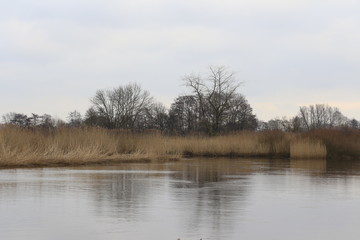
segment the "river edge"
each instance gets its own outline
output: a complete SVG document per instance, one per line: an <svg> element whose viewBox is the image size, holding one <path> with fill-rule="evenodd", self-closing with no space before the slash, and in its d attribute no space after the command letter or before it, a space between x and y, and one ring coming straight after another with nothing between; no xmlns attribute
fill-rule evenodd
<svg viewBox="0 0 360 240"><path fill-rule="evenodd" d="M290 155L260 155L230 154L220 155L208 154L204 155L186 154L182 156L172 156L152 157L132 155L131 155L99 159L78 160L64 159L52 159L32 160L34 161L29 160L26 162L15 162L7 161L4 163L0 162L0 170L7 169L16 169L39 168L52 168L65 167L88 166L106 165L121 164L126 164L149 163L160 163L175 162L185 160L191 160L200 158L207 159L220 159L224 158L237 159L290 159Z"/></svg>

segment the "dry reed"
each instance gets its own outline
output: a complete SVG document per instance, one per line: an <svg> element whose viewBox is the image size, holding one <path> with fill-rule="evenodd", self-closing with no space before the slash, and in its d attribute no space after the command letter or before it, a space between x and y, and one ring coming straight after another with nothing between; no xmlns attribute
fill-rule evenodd
<svg viewBox="0 0 360 240"><path fill-rule="evenodd" d="M179 159L184 156L210 156L223 157L227 156L266 157L270 156L279 157L306 158L326 158L328 149L327 144L336 144L330 140L332 135L326 132L317 133L301 134L286 133L277 131L263 132L241 132L223 136L208 137L194 136L168 136L155 132L134 133L129 131L113 130L98 128L63 128L50 130L32 129L24 129L10 126L0 127L0 167L21 166L42 166L63 164L74 165L92 163L101 163L111 161L141 161ZM360 145L360 135L356 133L351 146L355 149Z"/></svg>
<svg viewBox="0 0 360 240"><path fill-rule="evenodd" d="M177 159L183 156L255 156L284 155L289 154L287 139L283 137L275 139L271 139L263 134L252 132L243 132L226 136L206 137L199 137L191 136L185 137L165 136L157 132L133 133L126 131L117 131L98 128L64 128L47 131L36 129L25 129L8 126L0 129L0 166L17 166L63 164L81 164L95 162L131 160L158 160Z"/></svg>
<svg viewBox="0 0 360 240"><path fill-rule="evenodd" d="M290 147L290 157L296 159L321 159L326 158L327 152L326 147L322 141L313 139L306 138L304 139L298 139L291 142Z"/></svg>

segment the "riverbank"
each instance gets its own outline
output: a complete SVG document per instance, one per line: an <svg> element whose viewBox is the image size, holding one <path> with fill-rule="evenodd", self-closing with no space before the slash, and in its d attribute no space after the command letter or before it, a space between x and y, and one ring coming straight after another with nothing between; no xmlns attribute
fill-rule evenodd
<svg viewBox="0 0 360 240"><path fill-rule="evenodd" d="M135 133L127 131L113 130L98 128L62 128L49 130L35 129L27 129L9 126L0 128L0 167L54 166L115 162L158 161L176 160L185 157L252 157L311 158L358 158L360 154L360 131L351 129L331 130L327 129L304 133L289 133L277 131L259 132L240 132L228 135L211 137L197 136L169 136L150 131L141 133Z"/></svg>

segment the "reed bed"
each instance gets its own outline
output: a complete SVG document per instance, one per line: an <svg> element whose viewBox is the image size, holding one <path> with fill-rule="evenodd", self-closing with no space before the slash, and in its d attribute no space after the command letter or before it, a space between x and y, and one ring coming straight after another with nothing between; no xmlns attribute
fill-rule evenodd
<svg viewBox="0 0 360 240"><path fill-rule="evenodd" d="M99 128L61 128L48 130L36 129L26 129L10 126L0 127L0 167L67 165L75 165L93 163L103 163L111 161L161 161L174 160L189 156L226 157L282 157L303 158L325 158L329 152L334 155L338 149L360 156L360 132L353 133L350 146L343 146L333 140L336 138L341 141L340 137L347 139L346 134L342 133L338 136L339 132L315 132L302 134L286 133L278 131L260 132L240 132L222 136L209 137L199 136L169 136L150 131L141 133L134 133L130 131L110 130Z"/></svg>
<svg viewBox="0 0 360 240"><path fill-rule="evenodd" d="M327 149L327 157L333 159L360 159L360 129L346 128L341 128L339 129L320 129L309 132L304 134L304 136L314 139L318 139L322 141L326 145Z"/></svg>
<svg viewBox="0 0 360 240"><path fill-rule="evenodd" d="M290 157L294 159L325 159L327 154L327 152L325 144L320 140L306 138L304 139L298 139L291 142L290 147Z"/></svg>

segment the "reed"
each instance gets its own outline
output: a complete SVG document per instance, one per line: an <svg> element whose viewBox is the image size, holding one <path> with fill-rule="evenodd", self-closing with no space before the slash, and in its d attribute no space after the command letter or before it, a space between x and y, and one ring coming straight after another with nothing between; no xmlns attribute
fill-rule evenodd
<svg viewBox="0 0 360 240"><path fill-rule="evenodd" d="M322 141L314 139L307 138L303 138L301 139L297 139L291 142L290 147L290 157L293 159L325 159L327 154L326 146L325 145Z"/></svg>
<svg viewBox="0 0 360 240"><path fill-rule="evenodd" d="M322 141L326 145L327 149L327 157L333 159L339 159L343 158L352 159L358 159L360 156L360 129L346 128L340 128L338 129L320 129L309 132L304 134L304 136L314 139L318 139Z"/></svg>
<svg viewBox="0 0 360 240"><path fill-rule="evenodd" d="M337 156L341 154L350 153L354 156L360 156L360 131L353 133L348 141L349 133L339 131L319 131L307 133L286 133L278 131L260 132L241 132L220 136L209 137L199 136L167 136L155 131L150 131L139 133L122 130L111 130L93 127L89 128L60 128L51 130L31 129L26 129L10 126L0 127L0 167L23 166L75 165L91 163L103 163L111 161L166 161L170 159L179 159L186 156L231 157L270 157L315 158L324 158L328 156Z"/></svg>

